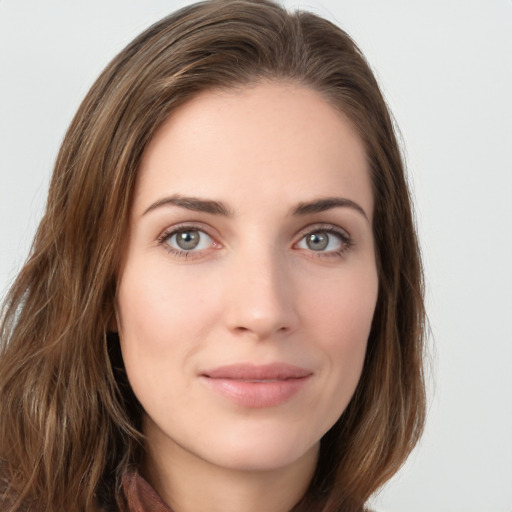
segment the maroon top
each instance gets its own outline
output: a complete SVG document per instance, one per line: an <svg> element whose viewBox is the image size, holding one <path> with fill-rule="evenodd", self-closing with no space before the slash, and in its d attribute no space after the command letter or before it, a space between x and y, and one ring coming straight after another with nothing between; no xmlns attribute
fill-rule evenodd
<svg viewBox="0 0 512 512"><path fill-rule="evenodd" d="M172 512L168 505L164 502L149 483L136 471L132 471L124 474L122 480L123 491L126 497L130 512Z"/></svg>

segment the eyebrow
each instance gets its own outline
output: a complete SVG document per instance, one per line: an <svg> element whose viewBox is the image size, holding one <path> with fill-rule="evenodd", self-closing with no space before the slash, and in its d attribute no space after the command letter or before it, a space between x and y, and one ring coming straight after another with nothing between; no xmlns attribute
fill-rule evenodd
<svg viewBox="0 0 512 512"><path fill-rule="evenodd" d="M369 218L363 208L357 203L347 198L339 197L326 197L328 198L323 198L309 202L300 203L297 207L293 209L292 214L296 216L299 216L318 213L339 207L347 207L352 209L359 213L369 222L370 222Z"/></svg>
<svg viewBox="0 0 512 512"><path fill-rule="evenodd" d="M224 216L232 216L232 212L222 203L218 201L202 199L197 197L187 197L176 194L171 196L165 197L154 202L143 212L143 216L159 207L171 205L178 206L189 210Z"/></svg>
<svg viewBox="0 0 512 512"><path fill-rule="evenodd" d="M190 196L184 196L178 194L162 198L154 202L141 214L144 215L158 208L171 205L181 207L189 210L216 215L231 216L234 214L222 202ZM369 219L363 208L355 202L347 198L337 197L327 197L308 202L300 202L291 212L293 216L301 216L323 212L334 208L343 207L347 207L352 209L359 213L369 222Z"/></svg>

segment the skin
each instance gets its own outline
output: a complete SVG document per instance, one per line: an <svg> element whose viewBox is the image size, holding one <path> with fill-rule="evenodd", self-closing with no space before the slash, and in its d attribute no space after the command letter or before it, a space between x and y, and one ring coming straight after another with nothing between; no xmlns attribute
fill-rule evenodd
<svg viewBox="0 0 512 512"><path fill-rule="evenodd" d="M206 91L175 111L157 132L143 156L134 197L126 252L118 283L117 316L122 351L129 380L146 413L144 423L148 451L142 473L175 512L221 511L226 512L288 512L304 493L315 469L321 436L338 420L353 394L360 376L378 291L372 227L373 199L364 145L346 117L332 107L318 92L294 83L263 82L248 88ZM206 369L237 363L264 364L276 362L291 364L311 372L300 390L282 403L266 407L247 407L209 388L202 374ZM201 237L198 247L183 253L172 233L178 227L186 230L185 236ZM308 245L306 235L325 237L325 229L333 229L326 247ZM182 202L185 196L217 203ZM344 201L317 202L334 196ZM305 203L315 203L316 208L298 208Z"/></svg>

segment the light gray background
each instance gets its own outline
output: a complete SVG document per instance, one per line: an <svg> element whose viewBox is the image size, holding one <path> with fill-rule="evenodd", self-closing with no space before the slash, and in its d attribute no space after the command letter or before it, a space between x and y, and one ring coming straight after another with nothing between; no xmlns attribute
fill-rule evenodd
<svg viewBox="0 0 512 512"><path fill-rule="evenodd" d="M301 4L286 0L285 5L300 5L334 20L355 38L371 62L402 131L416 202L428 284L428 309L432 330L430 348L435 385L430 385L431 402L426 435L404 468L375 500L376 509L383 512L512 512L512 71L512 1L508 0L312 0ZM65 130L82 97L106 63L142 29L187 2L168 0L0 0L0 293L4 292L24 259L43 208L51 168Z"/></svg>

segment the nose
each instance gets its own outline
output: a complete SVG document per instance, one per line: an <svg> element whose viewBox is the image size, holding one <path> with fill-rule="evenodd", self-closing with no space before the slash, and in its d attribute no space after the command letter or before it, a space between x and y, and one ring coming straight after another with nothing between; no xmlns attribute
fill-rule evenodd
<svg viewBox="0 0 512 512"><path fill-rule="evenodd" d="M296 300L295 285L292 273L283 258L276 254L271 247L249 255L239 255L229 271L229 284L226 288L226 299L224 312L226 325L229 330L239 335L249 336L259 340L286 335L292 332L298 327L299 317L296 307Z"/></svg>

